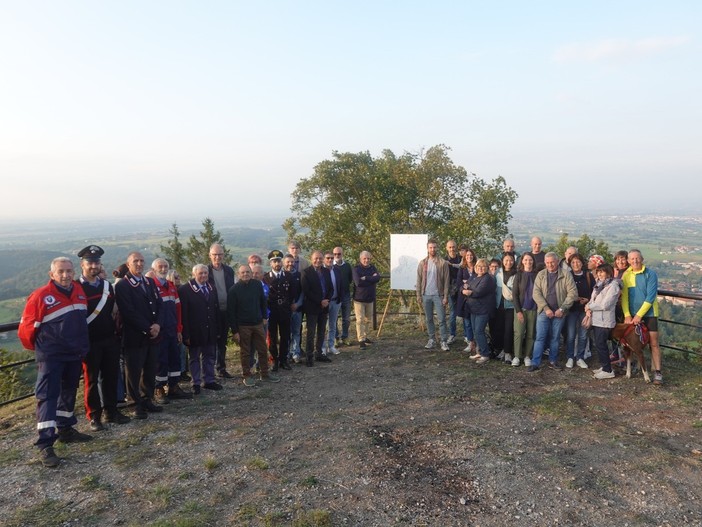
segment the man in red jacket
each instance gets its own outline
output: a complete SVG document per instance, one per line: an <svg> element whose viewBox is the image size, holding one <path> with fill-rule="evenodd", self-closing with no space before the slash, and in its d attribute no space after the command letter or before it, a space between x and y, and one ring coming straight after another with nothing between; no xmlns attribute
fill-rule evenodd
<svg viewBox="0 0 702 527"><path fill-rule="evenodd" d="M59 466L59 459L54 452L53 445L56 440L66 443L88 441L93 437L79 432L72 427L77 423L74 411L76 396L83 360L89 350L88 326L86 318L87 300L82 287L74 279L75 273L72 261L66 257L58 257L52 261L49 275L51 279L48 284L34 291L27 300L18 331L18 335L25 349L36 351L37 377L35 391L37 402L37 422L38 438L35 444L39 449L41 462L44 466L52 468Z"/></svg>

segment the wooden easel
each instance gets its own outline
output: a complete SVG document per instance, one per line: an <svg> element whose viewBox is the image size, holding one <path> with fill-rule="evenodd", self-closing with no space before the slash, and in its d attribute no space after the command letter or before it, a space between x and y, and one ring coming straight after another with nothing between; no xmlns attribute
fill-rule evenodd
<svg viewBox="0 0 702 527"><path fill-rule="evenodd" d="M389 307L392 298L395 290L391 289L390 290L376 334L376 338L379 338L381 333L382 329ZM423 312L421 303L418 302L418 306L420 317L419 325L422 332L425 330L425 318L422 316ZM416 298L413 294L409 302L409 313L412 314L412 307Z"/></svg>

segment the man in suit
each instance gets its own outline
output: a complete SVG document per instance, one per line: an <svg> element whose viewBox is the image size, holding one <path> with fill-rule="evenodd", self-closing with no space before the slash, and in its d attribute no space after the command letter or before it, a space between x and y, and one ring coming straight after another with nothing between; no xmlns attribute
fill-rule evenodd
<svg viewBox="0 0 702 527"><path fill-rule="evenodd" d="M330 277L332 281L333 291L329 304L328 327L327 344L323 350L325 355L334 354L340 354L339 350L335 347L337 332L337 321L341 306L342 295L343 290L348 288L344 283L342 273L339 267L334 265L334 257L332 251L327 251L324 256L324 267L330 271Z"/></svg>
<svg viewBox="0 0 702 527"><path fill-rule="evenodd" d="M209 274L208 267L203 264L198 264L193 267L192 278L178 289L181 303L182 333L184 343L188 346L190 359L189 365L192 378L193 394L200 394L202 381L204 380L204 388L212 390L221 390L223 386L215 381L215 365L217 345L220 329L219 320L219 304L216 292L208 282Z"/></svg>
<svg viewBox="0 0 702 527"><path fill-rule="evenodd" d="M227 300L227 295L229 291L233 286L235 282L235 274L233 268L224 263L225 252L221 244L215 243L210 247L209 254L211 263L208 267L208 282L214 288L219 304L219 334L217 343L216 364L216 370L218 375L223 378L234 378L226 369L226 355L228 335Z"/></svg>
<svg viewBox="0 0 702 527"><path fill-rule="evenodd" d="M127 380L127 392L135 404L134 418L144 419L148 417L147 412L161 412L164 408L153 403L157 363L160 346L158 339L163 322L162 301L153 279L144 276L144 256L138 252L131 252L127 258L128 273L115 286L116 300L123 323L122 334Z"/></svg>
<svg viewBox="0 0 702 527"><path fill-rule="evenodd" d="M307 356L306 364L309 368L314 365L315 358L318 362L332 362L329 358L323 354L323 346L330 301L333 293L333 286L329 270L324 268L323 263L324 254L320 251L314 251L312 255L312 265L308 267L302 272L301 283L304 298L303 303L303 310L307 318L306 350Z"/></svg>
<svg viewBox="0 0 702 527"><path fill-rule="evenodd" d="M278 250L273 250L268 254L271 270L263 276L263 281L269 288L268 300L269 314L268 330L269 340L269 351L274 360L273 372L280 368L290 370L290 366L287 359L289 348L291 329L291 307L298 293L293 277L283 269L283 253Z"/></svg>
<svg viewBox="0 0 702 527"><path fill-rule="evenodd" d="M337 333L337 347L350 345L349 338L351 303L351 294L350 287L353 281L352 274L352 267L344 258L343 248L338 246L333 249L334 265L340 270L342 278L341 303L340 316L341 314L341 333Z"/></svg>

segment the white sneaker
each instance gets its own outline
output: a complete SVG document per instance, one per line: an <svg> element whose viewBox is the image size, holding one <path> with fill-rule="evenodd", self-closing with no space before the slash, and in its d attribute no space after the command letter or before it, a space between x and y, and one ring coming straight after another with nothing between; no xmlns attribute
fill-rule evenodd
<svg viewBox="0 0 702 527"><path fill-rule="evenodd" d="M497 359L500 360L504 360L505 356L505 355L504 351L502 351L498 354Z"/></svg>
<svg viewBox="0 0 702 527"><path fill-rule="evenodd" d="M480 353L476 352L476 353L470 356L469 358L473 360L476 360L481 358L482 356L481 357Z"/></svg>
<svg viewBox="0 0 702 527"><path fill-rule="evenodd" d="M485 356L481 356L480 358L476 360L476 364L482 364L486 363L490 360L489 357Z"/></svg>
<svg viewBox="0 0 702 527"><path fill-rule="evenodd" d="M529 357L525 357L524 360L524 366L529 367L532 365L532 361Z"/></svg>
<svg viewBox="0 0 702 527"><path fill-rule="evenodd" d="M569 358L566 363L566 368L573 368L574 364L574 360L573 358Z"/></svg>
<svg viewBox="0 0 702 527"><path fill-rule="evenodd" d="M470 352L471 350L471 346L470 344L464 348L463 351L466 352Z"/></svg>
<svg viewBox="0 0 702 527"><path fill-rule="evenodd" d="M335 355L336 355L340 354L340 350L339 350L334 346L332 346L329 350L329 352Z"/></svg>
<svg viewBox="0 0 702 527"><path fill-rule="evenodd" d="M446 342L446 344L451 345L456 339L454 335L450 335Z"/></svg>
<svg viewBox="0 0 702 527"><path fill-rule="evenodd" d="M593 370L593 374L597 374L603 371L603 370L601 367L595 370Z"/></svg>
<svg viewBox="0 0 702 527"><path fill-rule="evenodd" d="M434 347L435 343L434 339L429 339L426 345L425 346L426 349L431 349Z"/></svg>
<svg viewBox="0 0 702 527"><path fill-rule="evenodd" d="M512 355L508 353L505 353L504 358L505 363L506 363L510 364L512 361Z"/></svg>
<svg viewBox="0 0 702 527"><path fill-rule="evenodd" d="M615 376L614 372L599 371L599 372L594 375L594 378L599 380L606 379L610 379L615 377Z"/></svg>
<svg viewBox="0 0 702 527"><path fill-rule="evenodd" d="M446 341L442 341L441 344L441 350L444 351L449 351L450 349L447 342Z"/></svg>
<svg viewBox="0 0 702 527"><path fill-rule="evenodd" d="M516 357L514 358L513 358L511 362L511 366L518 367L520 364L520 359Z"/></svg>
<svg viewBox="0 0 702 527"><path fill-rule="evenodd" d="M588 366L586 362L582 359L578 359L576 363L577 365L578 366L583 369L588 369Z"/></svg>

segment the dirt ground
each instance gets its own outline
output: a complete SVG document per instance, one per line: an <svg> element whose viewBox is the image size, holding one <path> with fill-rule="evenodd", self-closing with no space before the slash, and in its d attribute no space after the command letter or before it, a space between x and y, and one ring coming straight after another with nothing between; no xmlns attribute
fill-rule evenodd
<svg viewBox="0 0 702 527"><path fill-rule="evenodd" d="M699 367L667 359L663 388L645 384L642 377L595 381L588 370L526 372L494 361L477 367L456 342L449 352L423 350L424 338L410 323L399 320L369 348L347 347L330 364L296 365L278 384L246 388L239 379L225 381L225 390L204 393L193 400L172 402L162 414L96 433L96 440L80 445L59 445L60 468L43 469L32 446L34 435L33 400L1 410L0 487L0 525L29 525L318 526L659 526L702 525L702 373ZM87 432L87 424L81 415L78 428Z"/></svg>

